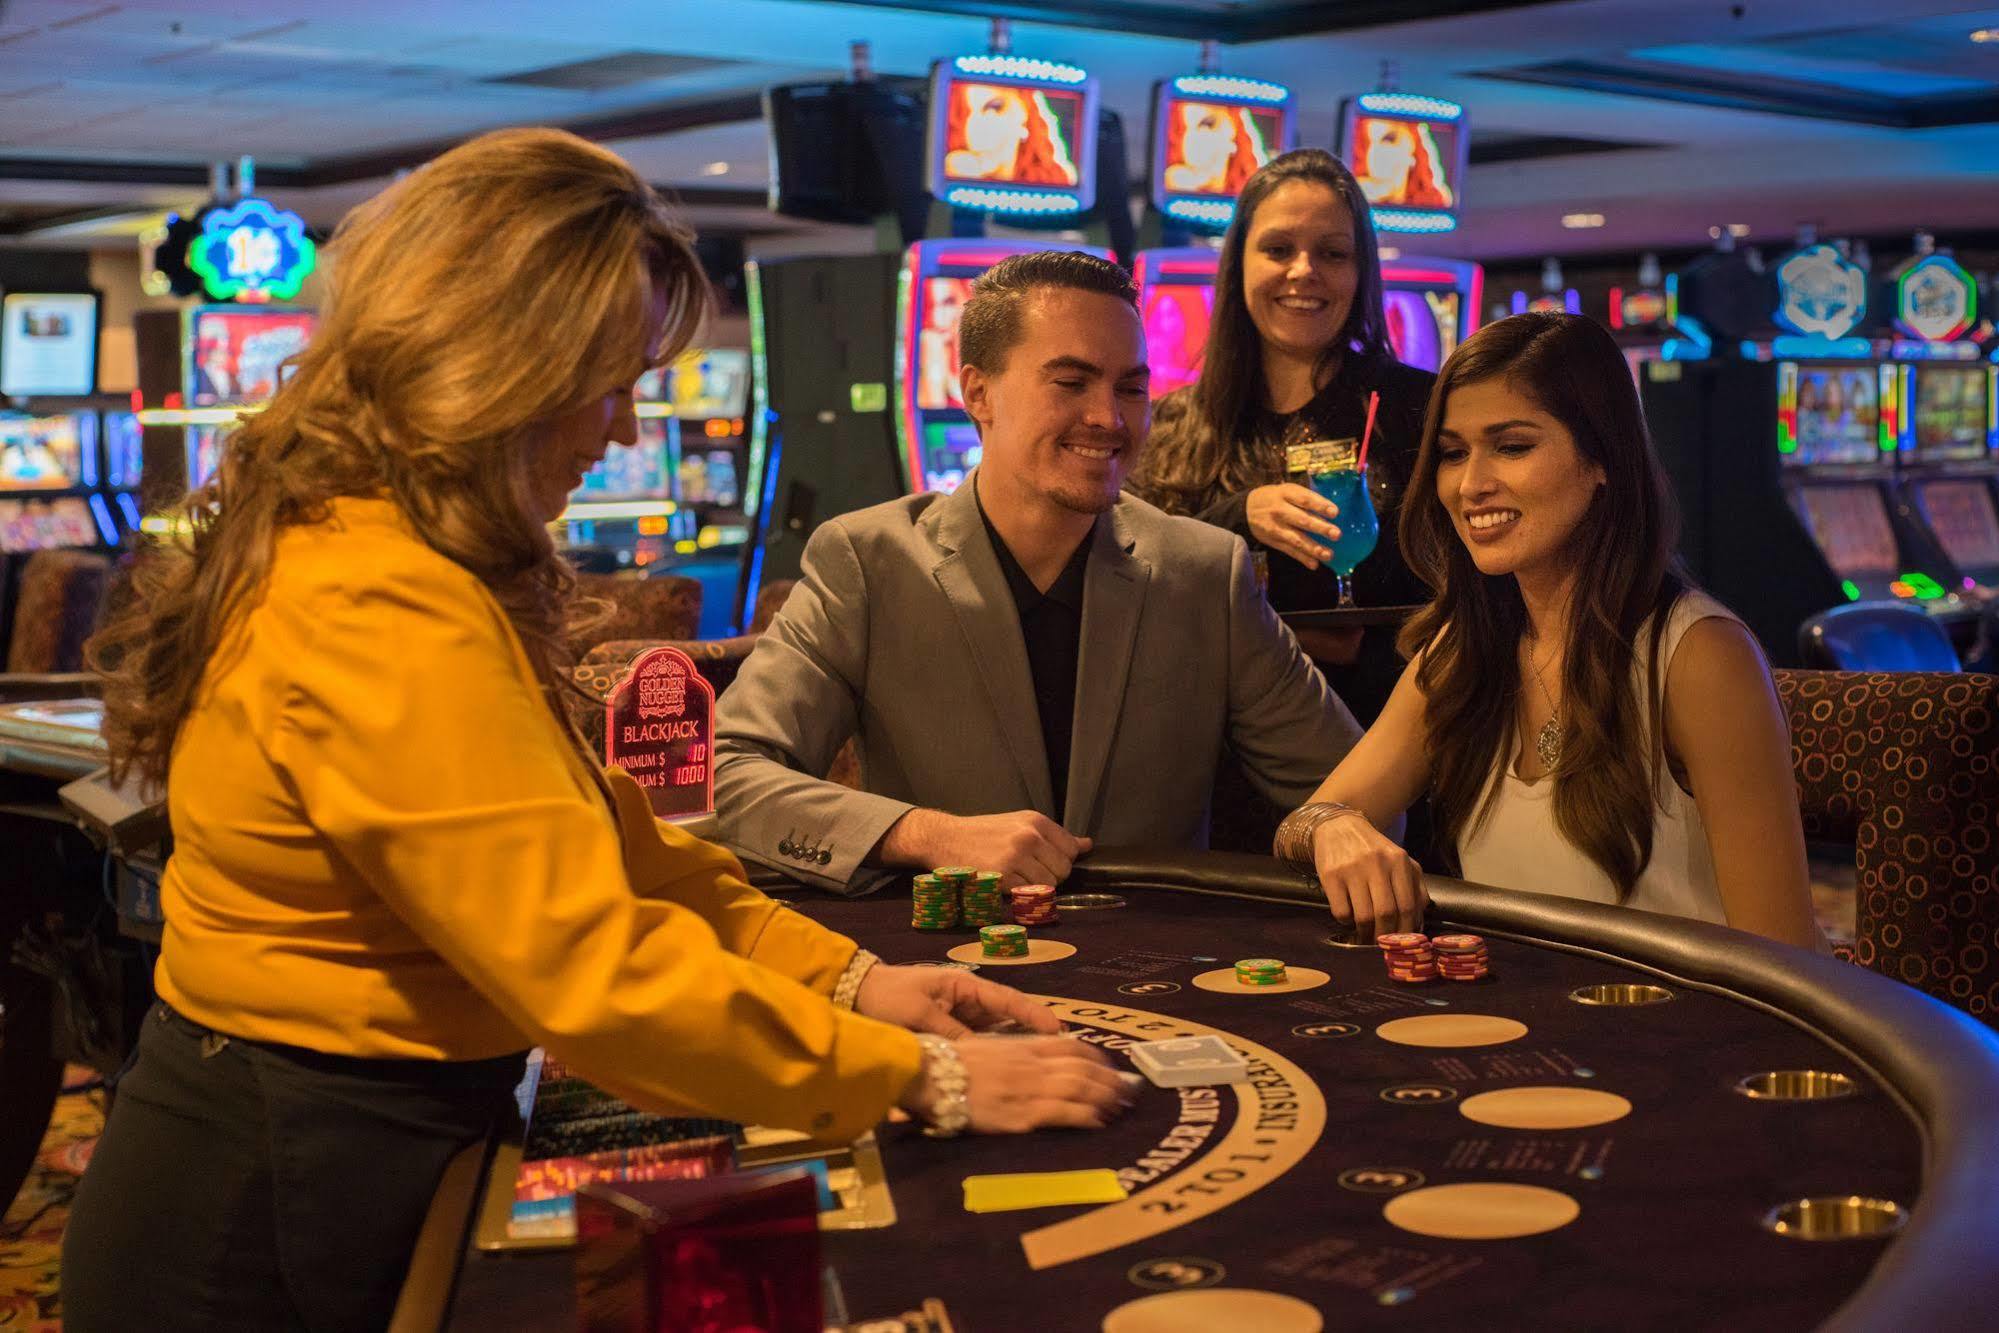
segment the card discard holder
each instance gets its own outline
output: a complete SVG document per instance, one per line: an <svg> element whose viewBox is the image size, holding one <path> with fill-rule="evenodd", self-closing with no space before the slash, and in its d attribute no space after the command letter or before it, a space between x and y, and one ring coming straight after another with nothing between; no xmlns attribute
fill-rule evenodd
<svg viewBox="0 0 1999 1333"><path fill-rule="evenodd" d="M1285 469L1288 480L1308 484L1311 475L1321 472L1356 469L1358 460L1359 441L1356 437L1333 440L1319 440L1290 445L1285 448Z"/></svg>
<svg viewBox="0 0 1999 1333"><path fill-rule="evenodd" d="M619 1185L649 1180L751 1176L775 1167L802 1166L813 1180L821 1230L865 1230L893 1225L895 1212L877 1142L871 1133L852 1143L829 1143L790 1131L646 1115L593 1086L536 1051L531 1055L510 1122L497 1137L474 1227L473 1244L481 1251L553 1249L575 1245L575 1190L589 1180Z"/></svg>

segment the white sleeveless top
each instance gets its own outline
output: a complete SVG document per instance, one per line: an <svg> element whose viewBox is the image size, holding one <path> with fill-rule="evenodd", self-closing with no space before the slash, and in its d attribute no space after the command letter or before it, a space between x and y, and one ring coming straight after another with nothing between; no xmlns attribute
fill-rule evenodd
<svg viewBox="0 0 1999 1333"><path fill-rule="evenodd" d="M1561 834L1554 819L1554 781L1546 776L1531 785L1516 776L1511 758L1503 754L1498 765L1501 790L1484 822L1458 840L1461 872L1466 881L1612 904L1619 902L1615 885L1596 864ZM1624 906L1726 925L1708 840L1694 801L1662 766L1653 812L1652 854ZM1662 670L1669 666L1687 629L1704 618L1737 618L1713 598L1692 590L1679 599L1668 615L1660 659ZM1634 654L1633 686L1645 717L1650 715L1650 637L1642 631Z"/></svg>

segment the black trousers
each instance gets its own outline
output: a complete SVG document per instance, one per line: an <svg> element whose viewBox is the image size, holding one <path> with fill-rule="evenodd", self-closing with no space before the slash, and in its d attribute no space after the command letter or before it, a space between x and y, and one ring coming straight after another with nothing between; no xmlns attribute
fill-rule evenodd
<svg viewBox="0 0 1999 1333"><path fill-rule="evenodd" d="M145 1021L135 1063L120 1081L107 1127L77 1193L62 1249L63 1318L68 1333L126 1333L130 1330L381 1330L391 1316L421 1223L445 1165L458 1150L490 1133L504 1113L524 1068L521 1054L476 1062L352 1059L211 1033L160 1003Z"/></svg>

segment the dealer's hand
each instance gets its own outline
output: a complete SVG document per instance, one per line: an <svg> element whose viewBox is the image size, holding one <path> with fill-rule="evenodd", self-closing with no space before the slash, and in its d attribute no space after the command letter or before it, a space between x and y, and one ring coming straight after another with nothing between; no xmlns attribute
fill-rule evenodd
<svg viewBox="0 0 1999 1333"><path fill-rule="evenodd" d="M1252 535L1268 549L1283 552L1313 571L1319 569L1329 557L1329 549L1317 537L1329 542L1338 539L1340 529L1330 521L1338 516L1338 506L1308 487L1294 482L1261 486L1247 493L1246 518Z"/></svg>
<svg viewBox="0 0 1999 1333"><path fill-rule="evenodd" d="M953 1040L1010 1022L1035 1033L1058 1034L1062 1027L1048 1009L1015 990L955 968L898 966L877 963L865 974L855 1000L854 1012L915 1031L933 1033Z"/></svg>
<svg viewBox="0 0 1999 1333"><path fill-rule="evenodd" d="M1336 919L1353 926L1357 942L1372 943L1377 933L1419 930L1427 899L1419 864L1362 816L1355 814L1325 821L1313 831L1314 864L1322 888Z"/></svg>
<svg viewBox="0 0 1999 1333"><path fill-rule="evenodd" d="M1014 1037L972 1035L954 1044L964 1068L971 1130L983 1133L1021 1133L1044 1127L1102 1128L1129 1106L1134 1095L1098 1049L1072 1037ZM927 1069L910 1086L901 1099L902 1106L921 1117L934 1102Z"/></svg>

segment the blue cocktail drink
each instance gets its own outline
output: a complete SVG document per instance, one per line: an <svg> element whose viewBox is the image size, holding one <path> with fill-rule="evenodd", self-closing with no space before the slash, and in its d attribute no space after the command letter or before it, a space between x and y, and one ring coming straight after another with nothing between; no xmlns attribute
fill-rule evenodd
<svg viewBox="0 0 1999 1333"><path fill-rule="evenodd" d="M1333 520L1341 534L1329 544L1321 541L1328 549L1327 562L1336 574L1340 607L1352 607L1351 576L1355 568L1375 550L1379 534L1378 519L1366 486L1366 473L1361 470L1346 468L1313 473L1310 483L1316 492L1338 507L1338 517Z"/></svg>

